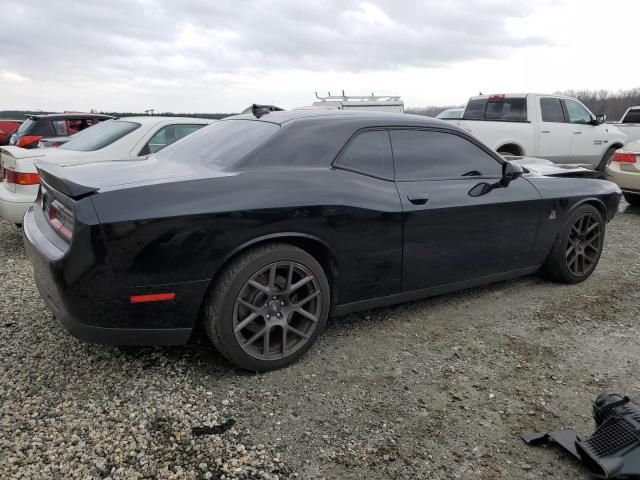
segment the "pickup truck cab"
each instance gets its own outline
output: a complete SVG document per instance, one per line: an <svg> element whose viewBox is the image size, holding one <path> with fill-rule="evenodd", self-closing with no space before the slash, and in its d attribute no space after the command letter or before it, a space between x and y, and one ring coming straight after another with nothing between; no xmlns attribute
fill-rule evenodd
<svg viewBox="0 0 640 480"><path fill-rule="evenodd" d="M633 106L628 108L618 123L615 122L611 124L627 135L627 143L631 143L640 140L640 106Z"/></svg>
<svg viewBox="0 0 640 480"><path fill-rule="evenodd" d="M606 124L604 115L595 116L585 105L575 98L558 95L532 94L498 94L477 96L470 99L458 124L489 146L503 155L528 156L544 158L559 164L575 164L589 168L604 171L615 150L622 147L626 142L626 135L612 125Z"/></svg>

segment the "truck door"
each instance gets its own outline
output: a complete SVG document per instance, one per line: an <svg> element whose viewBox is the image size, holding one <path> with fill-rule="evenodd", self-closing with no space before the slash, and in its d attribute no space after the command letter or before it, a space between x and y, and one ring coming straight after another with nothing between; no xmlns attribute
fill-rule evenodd
<svg viewBox="0 0 640 480"><path fill-rule="evenodd" d="M555 163L572 163L570 158L571 152L571 144L573 135L574 127L567 122L562 104L560 98L544 97L539 98L540 105L541 119L539 126L538 156L549 160Z"/></svg>
<svg viewBox="0 0 640 480"><path fill-rule="evenodd" d="M603 152L606 148L606 141L607 141L603 127L593 123L593 118L590 112L578 102L564 98L565 113L571 129L571 163L585 164L594 169L599 163L602 157Z"/></svg>

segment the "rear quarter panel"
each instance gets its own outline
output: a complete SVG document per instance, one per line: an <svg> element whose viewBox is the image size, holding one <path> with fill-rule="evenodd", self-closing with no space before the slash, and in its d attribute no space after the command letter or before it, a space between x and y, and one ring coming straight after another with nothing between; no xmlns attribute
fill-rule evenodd
<svg viewBox="0 0 640 480"><path fill-rule="evenodd" d="M111 264L118 282L132 286L143 286L212 279L226 261L241 248L259 240L288 235L316 239L326 246L337 265L336 282L342 303L397 293L401 280L402 236L400 200L394 183L340 170L324 168L310 168L297 170L272 168L267 171L251 171L225 177L172 182L101 193L91 197L101 223Z"/></svg>

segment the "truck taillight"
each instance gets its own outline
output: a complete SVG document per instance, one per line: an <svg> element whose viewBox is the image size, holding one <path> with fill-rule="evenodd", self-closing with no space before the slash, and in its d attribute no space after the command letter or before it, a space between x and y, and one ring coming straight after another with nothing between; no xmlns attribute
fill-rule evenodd
<svg viewBox="0 0 640 480"><path fill-rule="evenodd" d="M70 209L57 200L52 200L50 203L46 201L45 206L46 209L45 214L49 223L62 237L68 241L71 241L75 225L75 221L73 213Z"/></svg>
<svg viewBox="0 0 640 480"><path fill-rule="evenodd" d="M30 173L16 172L12 169L4 168L4 180L7 184L26 185L38 185L40 182L39 175L36 173Z"/></svg>
<svg viewBox="0 0 640 480"><path fill-rule="evenodd" d="M637 157L635 153L624 150L617 150L611 158L611 162L626 163L636 163Z"/></svg>
<svg viewBox="0 0 640 480"><path fill-rule="evenodd" d="M37 146L37 142L43 137L40 135L25 135L20 137L16 143L16 146L24 148L33 148Z"/></svg>

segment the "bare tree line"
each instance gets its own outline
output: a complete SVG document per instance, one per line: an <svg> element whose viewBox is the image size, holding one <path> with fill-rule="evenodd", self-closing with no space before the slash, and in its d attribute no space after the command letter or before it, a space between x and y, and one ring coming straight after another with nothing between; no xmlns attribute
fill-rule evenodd
<svg viewBox="0 0 640 480"><path fill-rule="evenodd" d="M622 90L615 92L607 90L568 90L554 93L570 96L577 98L585 104L593 113L597 114L604 113L607 117L608 121L618 121L629 106L640 105L640 87L627 90ZM445 109L457 107L455 106L431 106L429 107L409 108L405 109L407 113L429 116L434 117Z"/></svg>

